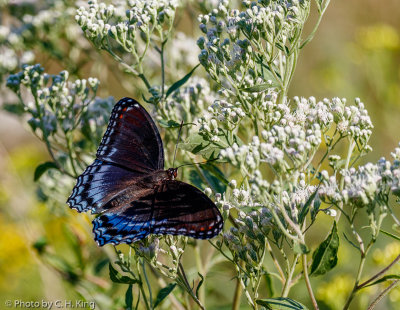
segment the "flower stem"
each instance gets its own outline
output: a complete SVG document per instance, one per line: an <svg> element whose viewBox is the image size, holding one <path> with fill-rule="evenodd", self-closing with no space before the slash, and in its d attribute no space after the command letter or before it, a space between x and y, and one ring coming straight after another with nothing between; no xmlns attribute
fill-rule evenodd
<svg viewBox="0 0 400 310"><path fill-rule="evenodd" d="M371 310L375 308L375 307L384 296L388 294L387 293L394 288L399 284L400 284L400 280L398 279L397 279L378 295L377 297L371 304L368 308L367 310Z"/></svg>
<svg viewBox="0 0 400 310"><path fill-rule="evenodd" d="M314 309L317 310L319 309L316 299L315 299L314 295L309 278L308 273L307 259L307 255L305 254L302 255L303 273L304 277L309 295L311 299Z"/></svg>

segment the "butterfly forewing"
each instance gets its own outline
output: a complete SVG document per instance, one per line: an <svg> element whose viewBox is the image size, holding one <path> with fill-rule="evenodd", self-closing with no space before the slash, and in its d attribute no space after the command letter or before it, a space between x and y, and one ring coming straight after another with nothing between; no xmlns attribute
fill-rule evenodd
<svg viewBox="0 0 400 310"><path fill-rule="evenodd" d="M89 166L78 179L72 193L67 202L71 208L73 208L80 212L91 210L94 213L98 213L104 210L103 206L111 199L122 192L127 187L135 182L135 178L148 174L156 170L164 169L164 162L163 145L158 131L156 126L147 112L141 105L134 100L129 98L122 98L114 107L110 119L109 124L98 149L95 162Z"/></svg>
<svg viewBox="0 0 400 310"><path fill-rule="evenodd" d="M103 137L97 152L96 157L101 160L114 163L132 170L144 173L156 170L164 169L164 158L162 141L156 126L147 111L136 101L130 98L122 98L114 107L109 122L108 127Z"/></svg>
<svg viewBox="0 0 400 310"><path fill-rule="evenodd" d="M98 213L102 211L107 202L117 196L129 186L135 178L142 174L122 168L111 163L104 162L100 160L95 160L95 162L87 167L85 171L78 177L77 182L70 196L67 201L70 207L80 212L91 211L94 213Z"/></svg>

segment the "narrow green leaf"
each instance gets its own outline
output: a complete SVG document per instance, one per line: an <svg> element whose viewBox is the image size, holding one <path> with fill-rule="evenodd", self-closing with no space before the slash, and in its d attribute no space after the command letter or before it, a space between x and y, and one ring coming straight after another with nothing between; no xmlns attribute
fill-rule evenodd
<svg viewBox="0 0 400 310"><path fill-rule="evenodd" d="M200 134L194 134L190 136L185 142L179 144L179 148L184 150L189 151L194 154L199 155L208 160L216 160L218 157L221 150L226 148L234 143L238 144L239 146L243 144L241 140L235 135L233 141L229 141L227 135L221 133L218 137L220 140L216 143L205 140Z"/></svg>
<svg viewBox="0 0 400 310"><path fill-rule="evenodd" d="M168 128L179 128L180 126L180 124L175 121L171 120L164 120L162 119L157 122L159 123L161 127Z"/></svg>
<svg viewBox="0 0 400 310"><path fill-rule="evenodd" d="M310 275L315 275L313 276L322 275L326 273L336 266L338 260L337 256L339 245L339 237L337 233L337 229L336 222L334 222L331 233L318 247L313 254L313 259L310 271Z"/></svg>
<svg viewBox="0 0 400 310"><path fill-rule="evenodd" d="M315 220L318 213L319 209L321 205L321 201L318 195L314 200L313 207L313 209L312 207L310 212L311 218L311 220L313 221Z"/></svg>
<svg viewBox="0 0 400 310"><path fill-rule="evenodd" d="M295 253L300 254L305 254L309 253L309 249L308 248L305 244L297 242L294 245L293 250Z"/></svg>
<svg viewBox="0 0 400 310"><path fill-rule="evenodd" d="M140 290L139 289L138 295L137 304L136 302L135 310L138 310L140 300L141 294Z"/></svg>
<svg viewBox="0 0 400 310"><path fill-rule="evenodd" d="M128 288L125 295L125 302L126 310L132 310L133 301L132 284L129 284Z"/></svg>
<svg viewBox="0 0 400 310"><path fill-rule="evenodd" d="M189 151L194 154L198 155L202 155L206 159L214 159L218 158L221 149L225 148L229 145L222 145L210 142L205 140L201 135L197 134L193 134L183 143L179 144L180 148Z"/></svg>
<svg viewBox="0 0 400 310"><path fill-rule="evenodd" d="M111 281L115 283L132 284L138 283L138 281L127 276L123 276L119 274L117 270L113 267L111 263L109 263L109 274Z"/></svg>
<svg viewBox="0 0 400 310"><path fill-rule="evenodd" d="M228 186L229 182L225 177L224 173L216 166L209 162L201 165L201 168L208 171L220 181L224 184Z"/></svg>
<svg viewBox="0 0 400 310"><path fill-rule="evenodd" d="M211 164L212 163L206 163L208 164L203 164L199 166L203 176L207 181L206 183L216 192L217 192L221 193L226 191L226 188L228 183L223 174L216 166Z"/></svg>
<svg viewBox="0 0 400 310"><path fill-rule="evenodd" d="M2 108L6 111L8 112L16 115L19 116L23 115L25 112L24 105L20 104L10 103L3 103L3 104Z"/></svg>
<svg viewBox="0 0 400 310"><path fill-rule="evenodd" d="M185 84L197 68L200 64L197 64L192 70L181 79L177 81L173 84L171 86L167 91L166 94L165 98L166 98L172 93L176 90L180 88L183 84Z"/></svg>
<svg viewBox="0 0 400 310"><path fill-rule="evenodd" d="M278 43L276 43L275 46L280 50L283 52L285 52L284 46L282 44Z"/></svg>
<svg viewBox="0 0 400 310"><path fill-rule="evenodd" d="M385 234L390 237L391 237L396 240L400 241L400 237L397 236L393 234L383 230L379 230L384 234Z"/></svg>
<svg viewBox="0 0 400 310"><path fill-rule="evenodd" d="M299 223L302 224L308 213L309 209L309 208L311 204L315 198L317 194L318 190L318 187L311 196L310 194L310 196L302 208L299 214L298 219Z"/></svg>
<svg viewBox="0 0 400 310"><path fill-rule="evenodd" d="M108 258L100 258L96 263L94 266L94 272L97 276L106 266L107 264L108 266L109 260Z"/></svg>
<svg viewBox="0 0 400 310"><path fill-rule="evenodd" d="M294 300L293 299L280 297L281 298L276 298L260 299L256 300L256 303L262 306L267 308L269 310L287 310L291 309L296 310L308 310L308 308L302 304Z"/></svg>
<svg viewBox="0 0 400 310"><path fill-rule="evenodd" d="M45 162L36 167L34 174L34 180L35 182L39 180L42 175L49 169L58 169L57 165L53 162Z"/></svg>
<svg viewBox="0 0 400 310"><path fill-rule="evenodd" d="M151 103L153 102L149 100L147 99L146 99L144 95L142 95L142 99L147 103L153 104Z"/></svg>
<svg viewBox="0 0 400 310"><path fill-rule="evenodd" d="M400 279L400 275L394 274L390 274L392 275L387 275L367 285L362 287L363 288L370 286L372 286L383 282L392 280L396 280Z"/></svg>
<svg viewBox="0 0 400 310"><path fill-rule="evenodd" d="M196 297L199 298L199 290L202 285L204 281L204 276L202 274L198 273L198 274L201 279L196 289Z"/></svg>
<svg viewBox="0 0 400 310"><path fill-rule="evenodd" d="M274 294L274 288L273 279L271 274L267 272L265 272L264 276L267 292L269 296L273 296Z"/></svg>
<svg viewBox="0 0 400 310"><path fill-rule="evenodd" d="M172 292L176 285L176 283L170 283L165 287L160 290L157 295L156 299L154 303L154 308L155 308L159 305L160 305L163 300Z"/></svg>

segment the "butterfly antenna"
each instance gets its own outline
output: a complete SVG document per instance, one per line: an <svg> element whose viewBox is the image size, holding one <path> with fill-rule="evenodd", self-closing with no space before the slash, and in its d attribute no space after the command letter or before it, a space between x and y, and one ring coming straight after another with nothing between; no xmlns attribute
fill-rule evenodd
<svg viewBox="0 0 400 310"><path fill-rule="evenodd" d="M174 167L174 165L176 157L178 145L180 138L183 125L183 120L182 120L180 125L177 141L175 148L174 154L172 167Z"/></svg>

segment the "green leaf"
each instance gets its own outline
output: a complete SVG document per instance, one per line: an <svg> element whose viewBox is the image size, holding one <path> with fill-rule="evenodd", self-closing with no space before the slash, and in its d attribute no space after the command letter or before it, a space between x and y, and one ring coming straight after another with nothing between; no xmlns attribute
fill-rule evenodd
<svg viewBox="0 0 400 310"><path fill-rule="evenodd" d="M8 112L16 115L19 116L23 115L25 112L24 106L22 104L8 103L4 103L2 107L4 110Z"/></svg>
<svg viewBox="0 0 400 310"><path fill-rule="evenodd" d="M138 283L138 281L127 276L123 276L119 274L117 270L113 267L111 263L109 263L109 274L111 281L115 283L132 284Z"/></svg>
<svg viewBox="0 0 400 310"><path fill-rule="evenodd" d="M319 209L321 205L321 201L318 195L314 200L313 207L310 212L312 223L315 220L318 213Z"/></svg>
<svg viewBox="0 0 400 310"><path fill-rule="evenodd" d="M337 233L337 228L335 221L331 232L325 241L323 241L313 253L313 259L311 267L310 275L315 275L313 276L322 275L326 273L336 266L338 260L337 256L339 245L339 237Z"/></svg>
<svg viewBox="0 0 400 310"><path fill-rule="evenodd" d="M299 214L298 219L299 223L302 224L304 220L308 213L309 209L310 206L317 194L318 190L318 187L311 196L310 194L310 196L302 208Z"/></svg>
<svg viewBox="0 0 400 310"><path fill-rule="evenodd" d="M161 127L166 128L178 128L182 125L173 120L167 120L169 121L165 120L162 119L157 122L159 123Z"/></svg>
<svg viewBox="0 0 400 310"><path fill-rule="evenodd" d="M170 283L165 287L160 290L157 295L156 299L154 303L154 308L155 308L159 305L160 305L163 300L172 292L176 285L176 283Z"/></svg>
<svg viewBox="0 0 400 310"><path fill-rule="evenodd" d="M217 159L221 150L226 148L235 143L242 146L242 143L237 136L234 137L234 141L228 141L227 135L221 134L217 136L221 139L216 143L205 140L200 134L192 134L184 143L179 143L179 147L184 150L189 151L196 155L200 155L204 158L208 160L213 160Z"/></svg>
<svg viewBox="0 0 400 310"><path fill-rule="evenodd" d="M273 279L271 274L267 272L265 272L264 276L266 287L267 292L269 296L273 296L274 294L274 290Z"/></svg>
<svg viewBox="0 0 400 310"><path fill-rule="evenodd" d="M97 275L101 272L106 265L108 265L109 261L109 259L107 258L100 258L96 263L94 266L94 273Z"/></svg>
<svg viewBox="0 0 400 310"><path fill-rule="evenodd" d="M166 94L165 98L166 98L172 93L176 90L180 88L183 84L185 84L197 68L200 64L197 64L192 70L181 79L177 81L173 84L171 86L167 91Z"/></svg>
<svg viewBox="0 0 400 310"><path fill-rule="evenodd" d="M307 310L309 309L302 304L292 299L288 298L278 297L280 298L276 298L260 299L256 300L256 303L262 306L267 308L269 310L287 310L291 309L296 310Z"/></svg>
<svg viewBox="0 0 400 310"><path fill-rule="evenodd" d="M45 162L36 167L34 174L34 180L35 182L39 180L42 175L49 169L58 169L57 165L53 162Z"/></svg>
<svg viewBox="0 0 400 310"><path fill-rule="evenodd" d="M361 287L364 288L370 286L371 286L387 281L392 280L396 280L400 279L400 275L394 274L390 274L392 275L387 275L367 285Z"/></svg>
<svg viewBox="0 0 400 310"><path fill-rule="evenodd" d="M381 233L382 231L382 233L387 235L387 236L391 237L396 240L400 241L400 237L397 236L393 234L383 230L380 230Z"/></svg>
<svg viewBox="0 0 400 310"><path fill-rule="evenodd" d="M308 248L305 244L297 242L295 242L293 249L294 252L298 254L305 254L309 253L309 249Z"/></svg>
<svg viewBox="0 0 400 310"><path fill-rule="evenodd" d="M132 310L133 301L132 284L129 284L128 288L125 295L125 304L126 310Z"/></svg>
<svg viewBox="0 0 400 310"><path fill-rule="evenodd" d="M204 276L202 274L198 273L198 274L201 279L196 289L196 297L199 298L199 290L202 285L204 281Z"/></svg>
<svg viewBox="0 0 400 310"><path fill-rule="evenodd" d="M203 175L208 182L215 191L219 193L222 193L226 191L226 188L229 182L226 180L221 170L216 167L217 166L210 164L212 163L206 163L208 164L204 164L200 165L200 168L203 173Z"/></svg>
<svg viewBox="0 0 400 310"><path fill-rule="evenodd" d="M147 103L151 104L154 103L150 100L145 98L145 97L142 93L142 99Z"/></svg>
<svg viewBox="0 0 400 310"><path fill-rule="evenodd" d="M45 249L48 244L47 238L45 236L41 236L33 243L33 247L37 250L39 254L42 254L45 250Z"/></svg>

